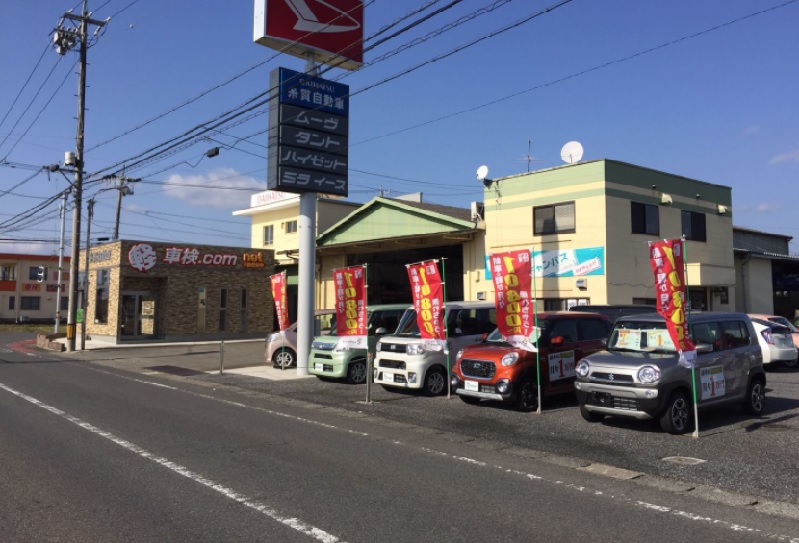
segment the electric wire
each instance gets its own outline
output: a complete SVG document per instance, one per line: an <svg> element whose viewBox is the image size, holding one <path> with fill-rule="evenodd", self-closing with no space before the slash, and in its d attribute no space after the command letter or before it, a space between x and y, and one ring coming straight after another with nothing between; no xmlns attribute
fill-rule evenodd
<svg viewBox="0 0 799 543"><path fill-rule="evenodd" d="M44 49L42 53L30 74L15 97L10 106L8 110L0 121L0 128L3 125L13 109L16 106L17 102L24 91L27 87L37 70L41 64L42 60L49 49L51 45L47 44Z"/></svg>
<svg viewBox="0 0 799 543"><path fill-rule="evenodd" d="M33 97L24 110L19 116L9 132L0 143L0 147L1 149L19 124L24 116L28 112L50 78L53 74L55 70L59 65L63 57L59 56L58 60L53 65L50 71L44 80L40 85ZM5 156L3 160L7 160L10 150Z"/></svg>

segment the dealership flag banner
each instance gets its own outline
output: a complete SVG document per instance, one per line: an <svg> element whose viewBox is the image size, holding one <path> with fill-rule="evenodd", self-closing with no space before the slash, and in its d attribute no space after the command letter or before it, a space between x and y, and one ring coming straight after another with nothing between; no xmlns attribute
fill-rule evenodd
<svg viewBox="0 0 799 543"><path fill-rule="evenodd" d="M657 241L649 243L650 255L650 261L655 278L656 296L656 304L658 312L666 319L667 328L673 342L680 354L679 364L693 369L696 358L696 350L688 334L688 325L685 305L686 295L684 249L684 243L682 239Z"/></svg>
<svg viewBox="0 0 799 543"><path fill-rule="evenodd" d="M531 294L532 280L532 274L531 255L529 249L492 254L489 259L495 291L496 320L499 332L507 342L515 346L532 352L537 351L536 343L532 342L530 337L535 331L535 316L534 305Z"/></svg>
<svg viewBox="0 0 799 543"><path fill-rule="evenodd" d="M287 298L286 287L286 271L270 276L272 293L277 315L279 330L284 331L289 327L288 316Z"/></svg>
<svg viewBox="0 0 799 543"><path fill-rule="evenodd" d="M444 319L444 300L442 276L439 272L437 261L432 260L424 262L406 265L412 292L413 304L416 311L417 323L425 349L431 351L441 351L444 347L446 340L446 333Z"/></svg>
<svg viewBox="0 0 799 543"><path fill-rule="evenodd" d="M355 266L333 270L333 275L335 290L336 331L340 339L337 347L343 347L353 349L367 349L367 311L366 288L366 271L365 266Z"/></svg>

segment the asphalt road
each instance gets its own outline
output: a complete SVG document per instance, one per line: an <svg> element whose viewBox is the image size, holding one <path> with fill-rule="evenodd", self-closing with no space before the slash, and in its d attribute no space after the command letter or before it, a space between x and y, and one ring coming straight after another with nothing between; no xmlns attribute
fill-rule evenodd
<svg viewBox="0 0 799 543"><path fill-rule="evenodd" d="M762 420L746 419L739 411L703 416L701 439L663 435L652 425L584 423L570 398L546 403L543 415L517 413L497 405L468 406L458 400L374 391L374 404L363 404L365 388L307 378L277 381L219 372L219 354L213 345L103 350L64 354L29 352L19 346L0 350L0 484L6 506L0 509L0 531L5 541L462 541L644 541L799 541L795 451L797 402L785 396L797 393L797 373L770 373L770 410ZM226 369L260 363L261 343L225 344ZM683 465L661 460L674 455L702 458L701 465Z"/></svg>

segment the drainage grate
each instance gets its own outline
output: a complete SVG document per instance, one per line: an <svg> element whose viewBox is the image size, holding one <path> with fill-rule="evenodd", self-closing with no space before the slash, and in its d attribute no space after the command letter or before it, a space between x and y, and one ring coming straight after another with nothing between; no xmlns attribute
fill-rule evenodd
<svg viewBox="0 0 799 543"><path fill-rule="evenodd" d="M143 368L145 369L152 370L157 372L180 376L190 377L191 376L204 375L205 372L175 366L167 365L160 366L155 366Z"/></svg>
<svg viewBox="0 0 799 543"><path fill-rule="evenodd" d="M691 457L675 456L662 458L662 460L682 465L696 465L707 462L705 460Z"/></svg>

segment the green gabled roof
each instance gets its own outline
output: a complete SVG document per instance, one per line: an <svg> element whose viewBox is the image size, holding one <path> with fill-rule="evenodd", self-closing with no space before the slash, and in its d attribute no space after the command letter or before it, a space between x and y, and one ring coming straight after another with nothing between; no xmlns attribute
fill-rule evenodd
<svg viewBox="0 0 799 543"><path fill-rule="evenodd" d="M323 247L355 242L438 234L455 233L476 230L476 225L471 220L471 213L469 209L412 202L376 197L353 212L318 236L316 245Z"/></svg>

